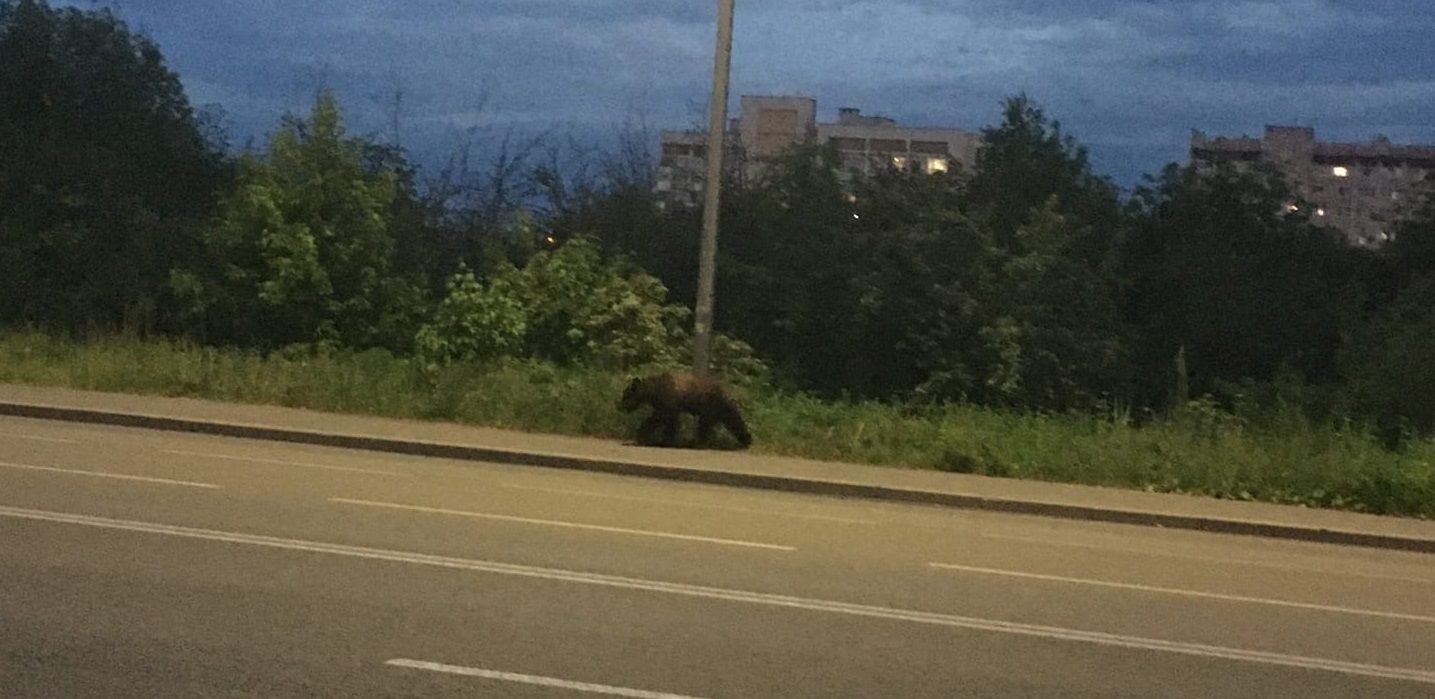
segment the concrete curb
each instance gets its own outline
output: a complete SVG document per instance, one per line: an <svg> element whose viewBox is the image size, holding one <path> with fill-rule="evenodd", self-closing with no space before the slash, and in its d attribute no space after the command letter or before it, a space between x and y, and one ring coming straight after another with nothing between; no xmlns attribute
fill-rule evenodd
<svg viewBox="0 0 1435 699"><path fill-rule="evenodd" d="M1194 516L1003 498L774 475L718 471L666 465L433 442L311 431L276 427L23 403L0 402L0 415L51 420L111 425L356 449L379 452L574 470L797 493L847 497L1089 521L1138 525L1435 554L1435 539L1299 526L1273 522Z"/></svg>

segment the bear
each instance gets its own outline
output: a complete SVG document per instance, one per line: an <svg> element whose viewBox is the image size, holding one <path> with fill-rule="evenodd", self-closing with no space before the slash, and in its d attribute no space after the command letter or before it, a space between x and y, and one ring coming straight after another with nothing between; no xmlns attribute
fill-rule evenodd
<svg viewBox="0 0 1435 699"><path fill-rule="evenodd" d="M665 372L644 377L634 378L625 389L619 406L623 411L630 412L645 404L652 406L653 412L638 428L637 440L640 445L676 446L680 415L684 412L691 413L698 417L696 444L704 445L711 439L714 426L721 422L745 449L751 445L752 437L730 392L722 382L714 378L690 373ZM659 428L661 432L655 440L653 432Z"/></svg>

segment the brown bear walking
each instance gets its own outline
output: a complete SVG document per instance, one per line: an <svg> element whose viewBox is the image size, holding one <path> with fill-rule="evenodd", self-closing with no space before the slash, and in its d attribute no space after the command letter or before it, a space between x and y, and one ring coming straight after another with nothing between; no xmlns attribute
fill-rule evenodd
<svg viewBox="0 0 1435 699"><path fill-rule="evenodd" d="M722 423L744 448L750 446L752 439L736 403L725 386L718 379L686 373L664 373L633 379L624 392L619 407L629 412L647 403L654 410L638 429L638 443L665 446L676 446L679 419L682 412L692 413L698 417L697 442L700 446L709 442L715 424ZM659 428L662 432L655 441L653 432Z"/></svg>

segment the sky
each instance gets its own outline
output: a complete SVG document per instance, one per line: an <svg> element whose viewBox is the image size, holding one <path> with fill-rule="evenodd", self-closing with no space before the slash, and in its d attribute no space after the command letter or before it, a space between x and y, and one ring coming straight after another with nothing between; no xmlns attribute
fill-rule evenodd
<svg viewBox="0 0 1435 699"><path fill-rule="evenodd" d="M1214 135L1259 135L1266 123L1314 126L1321 140L1365 141L1383 133L1398 143L1435 143L1435 5L1425 0L737 0L731 88L733 107L740 94L798 94L817 98L819 121L834 120L837 108L849 106L911 124L979 129L997 122L1002 98L1024 91L1089 149L1096 169L1126 188L1170 162L1184 161L1192 128ZM605 146L623 128L648 128L655 149L658 130L703 124L712 71L717 0L72 0L55 4L105 6L158 43L196 106L219 104L234 145L261 141L285 112L304 112L321 86L335 89L352 130L402 143L421 163L439 163L465 139L545 132Z"/></svg>

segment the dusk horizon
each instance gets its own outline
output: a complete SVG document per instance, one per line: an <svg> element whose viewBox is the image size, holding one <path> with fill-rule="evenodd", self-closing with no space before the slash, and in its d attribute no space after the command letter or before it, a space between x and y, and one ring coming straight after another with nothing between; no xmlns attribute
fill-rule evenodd
<svg viewBox="0 0 1435 699"><path fill-rule="evenodd" d="M1186 162L1191 129L1215 136L1258 136L1267 124L1313 127L1322 141L1366 142L1383 135L1398 143L1435 143L1435 117L1425 107L1435 95L1435 53L1424 48L1435 27L1435 16L1409 1L1207 0L1174 7L1127 0L1023 1L995 10L974 2L793 0L737 7L731 95L743 95L802 95L817 99L819 121L831 121L840 107L852 107L914 125L980 129L998 123L1003 98L1025 93L1089 150L1095 169L1126 189L1170 162ZM399 8L376 2L289 4L262 2L175 6L150 0L58 2L83 8L108 7L133 28L156 41L197 108L218 104L231 145L260 144L285 113L306 113L318 88L333 88L354 131L399 141L426 168L440 164L475 129L480 135L550 133L601 147L624 127L644 127L655 151L658 130L701 126L710 83L715 9L707 4L619 0L581 4L553 1L411 2Z"/></svg>

